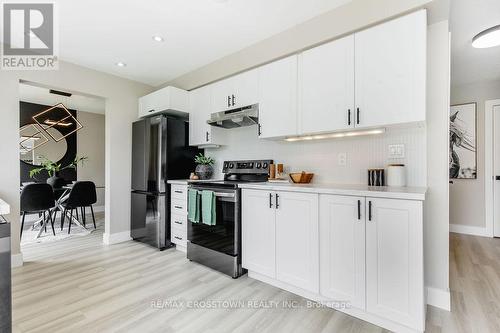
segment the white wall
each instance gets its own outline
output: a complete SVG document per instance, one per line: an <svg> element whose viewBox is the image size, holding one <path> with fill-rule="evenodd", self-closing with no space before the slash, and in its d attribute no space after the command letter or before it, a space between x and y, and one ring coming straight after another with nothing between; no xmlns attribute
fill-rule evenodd
<svg viewBox="0 0 500 333"><path fill-rule="evenodd" d="M216 177L221 177L222 164L224 160L247 159L272 159L277 163L284 163L285 171L298 172L302 171L315 172L313 182L324 183L367 184L367 168L384 168L390 163L404 163L407 167L407 180L409 186L426 186L427 171L426 166L426 130L422 127L389 130L384 134L369 136L323 140L294 142L262 140L258 139L256 126L235 129L226 130L227 144L219 149L206 149L206 154L215 158ZM388 144L404 144L406 150L405 159L388 159ZM347 163L344 167L338 165L338 153L347 153Z"/></svg>
<svg viewBox="0 0 500 333"><path fill-rule="evenodd" d="M425 210L424 238L425 276L428 289L428 303L448 309L450 305L449 284L449 212L448 175L449 106L450 92L450 42L448 20L428 26L427 109L427 177L428 189L426 197Z"/></svg>
<svg viewBox="0 0 500 333"><path fill-rule="evenodd" d="M77 132L77 156L81 157L84 156L88 157L83 166L79 165L77 171L77 180L92 181L96 184L97 198L97 202L94 206L99 207L104 206L105 202L105 119L105 115L101 114L86 112L78 110L77 116L83 128Z"/></svg>
<svg viewBox="0 0 500 333"><path fill-rule="evenodd" d="M473 102L477 102L477 137L476 141L477 149L477 179L473 180L465 179L455 179L453 185L450 185L450 223L456 225L472 227L479 232L483 232L486 227L485 214L485 181L484 177L485 167L485 103L486 100L500 99L500 80L495 81L487 81L451 87L451 105Z"/></svg>
<svg viewBox="0 0 500 333"><path fill-rule="evenodd" d="M130 193L131 171L131 122L137 118L137 98L150 92L152 87L68 63L60 62L58 71L0 71L0 155L2 159L0 166L0 197L11 205L11 213L8 218L12 224L11 228L12 236L12 255L20 255L19 234L19 187L20 183L18 147L19 115L19 84L20 80L35 82L63 91L78 92L106 98L105 144L106 158L106 202L105 231L109 239L113 240L112 235L117 234L122 235L130 229Z"/></svg>

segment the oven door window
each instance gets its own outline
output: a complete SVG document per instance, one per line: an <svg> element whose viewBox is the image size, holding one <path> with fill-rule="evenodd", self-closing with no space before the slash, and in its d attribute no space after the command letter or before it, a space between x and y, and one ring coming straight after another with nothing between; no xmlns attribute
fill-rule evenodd
<svg viewBox="0 0 500 333"><path fill-rule="evenodd" d="M189 220L188 231L188 239L191 243L220 252L231 255L237 255L235 235L236 224L235 198L224 197L216 196L216 206L215 211L216 217L216 221L215 225L208 225L203 223L201 212L203 208L200 199L200 222L196 223Z"/></svg>

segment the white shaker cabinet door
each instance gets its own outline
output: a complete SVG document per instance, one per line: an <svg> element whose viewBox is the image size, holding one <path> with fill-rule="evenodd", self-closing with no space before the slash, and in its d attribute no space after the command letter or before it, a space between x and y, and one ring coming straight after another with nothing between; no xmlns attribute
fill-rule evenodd
<svg viewBox="0 0 500 333"><path fill-rule="evenodd" d="M271 63L263 66L259 68L259 124L260 128L259 135L260 138L276 138L297 135L297 54Z"/></svg>
<svg viewBox="0 0 500 333"><path fill-rule="evenodd" d="M299 114L301 133L305 134L327 132L345 129L353 128L355 122L354 99L354 35L348 36L303 52L299 59L299 67L300 105Z"/></svg>
<svg viewBox="0 0 500 333"><path fill-rule="evenodd" d="M370 127L421 121L425 121L426 103L426 35L427 31L426 16L427 11L423 10L373 27L355 34L355 88L356 110L356 127Z"/></svg>
<svg viewBox="0 0 500 333"><path fill-rule="evenodd" d="M425 320L423 254L423 217L422 202L406 200L371 198L366 198L366 308L368 312L423 331Z"/></svg>
<svg viewBox="0 0 500 333"><path fill-rule="evenodd" d="M276 205L276 273L277 279L305 290L316 293L319 292L319 251L318 228L318 194L290 192L277 192Z"/></svg>
<svg viewBox="0 0 500 333"><path fill-rule="evenodd" d="M365 197L330 195L320 195L320 291L321 295L333 300L341 300L346 301L356 308L365 310Z"/></svg>
<svg viewBox="0 0 500 333"><path fill-rule="evenodd" d="M249 270L272 278L276 278L275 245L275 211L273 202L274 193L268 191L244 189L242 191L242 263L243 267Z"/></svg>

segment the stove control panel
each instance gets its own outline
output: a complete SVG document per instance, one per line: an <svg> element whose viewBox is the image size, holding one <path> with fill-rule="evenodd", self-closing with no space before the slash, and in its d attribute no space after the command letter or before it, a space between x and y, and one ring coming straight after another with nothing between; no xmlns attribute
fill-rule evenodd
<svg viewBox="0 0 500 333"><path fill-rule="evenodd" d="M223 168L222 172L226 174L236 173L243 174L269 174L269 165L273 163L273 160L243 160L241 161L224 161Z"/></svg>

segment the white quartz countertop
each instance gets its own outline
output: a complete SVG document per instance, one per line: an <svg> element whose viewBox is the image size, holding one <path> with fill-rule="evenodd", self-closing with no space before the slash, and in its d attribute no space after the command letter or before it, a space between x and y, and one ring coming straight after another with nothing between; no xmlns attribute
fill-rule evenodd
<svg viewBox="0 0 500 333"><path fill-rule="evenodd" d="M256 189L278 191L288 191L308 193L332 194L373 197L425 201L426 187L398 187L376 186L341 184L317 184L313 183L309 184L277 183L263 182L261 183L249 183L239 184L239 187L243 189Z"/></svg>
<svg viewBox="0 0 500 333"><path fill-rule="evenodd" d="M0 215L5 215L10 214L10 205L6 203L6 202L1 199L0 200Z"/></svg>
<svg viewBox="0 0 500 333"><path fill-rule="evenodd" d="M187 185L189 181L188 179L182 179L178 180L168 180L167 182L168 184L179 185Z"/></svg>

